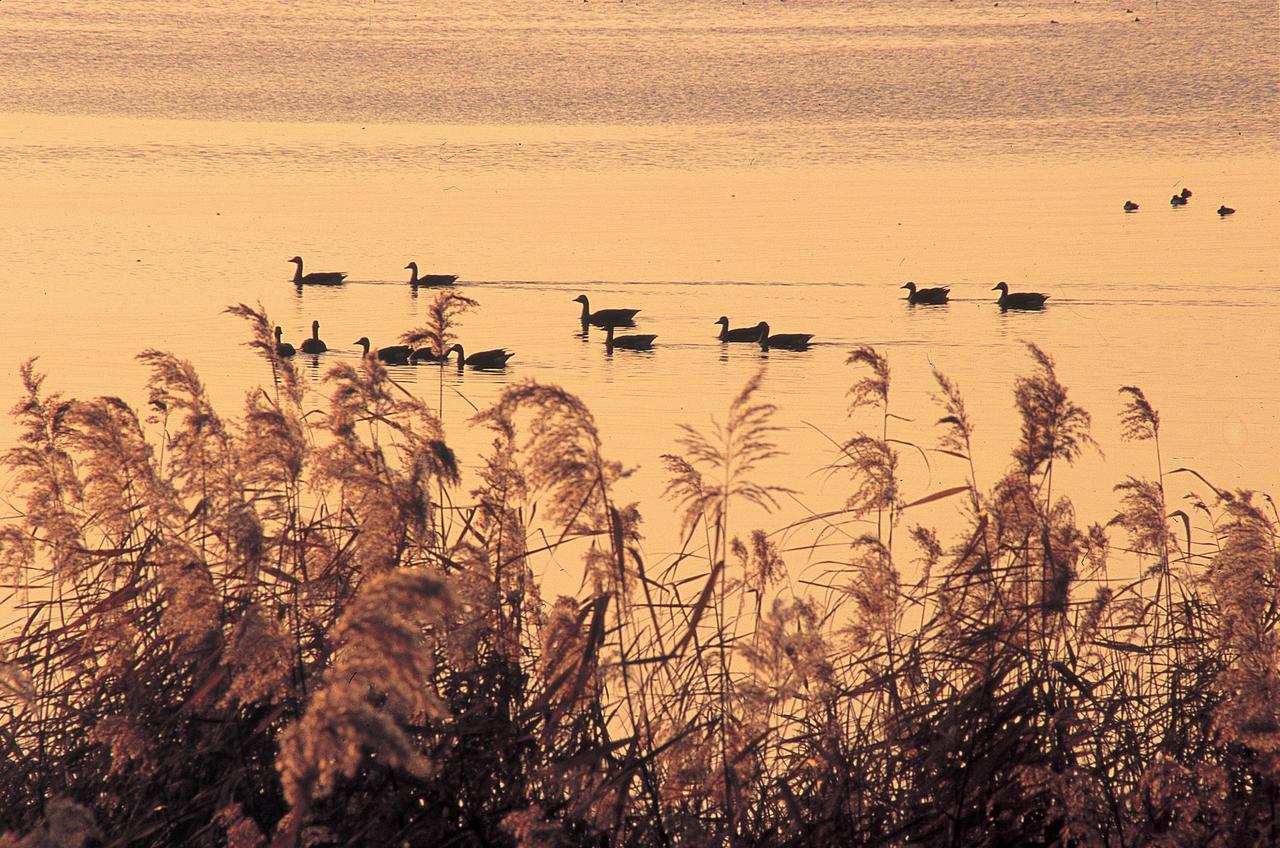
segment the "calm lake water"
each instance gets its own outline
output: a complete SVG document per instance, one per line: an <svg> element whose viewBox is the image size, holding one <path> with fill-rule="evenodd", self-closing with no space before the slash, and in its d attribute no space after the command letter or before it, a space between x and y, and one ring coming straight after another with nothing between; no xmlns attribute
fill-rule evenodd
<svg viewBox="0 0 1280 848"><path fill-rule="evenodd" d="M1118 442L1119 385L1139 384L1163 414L1166 469L1188 464L1220 486L1280 489L1280 49L1280 25L1273 0L1220 5L1186 2L582 3L336 2L159 4L134 0L104 4L6 2L0 15L0 247L6 296L0 330L0 404L17 398L16 364L31 354L67 393L143 398L137 351L160 346L194 360L226 414L237 412L244 390L269 377L224 305L262 302L296 345L316 318L332 351L308 369L355 355L359 335L383 346L423 320L430 292L412 293L400 268L413 258L427 271L457 273L482 307L461 324L466 347L516 350L506 374L445 372L447 426L463 457L474 457L488 437L467 430L465 416L517 378L556 382L585 397L597 416L610 454L640 468L628 491L643 503L658 550L671 545L657 456L675 449L676 422L706 423L760 367L790 455L767 472L802 492L786 516L839 506L846 487L813 472L834 458L827 439L850 436L844 392L855 376L843 362L852 345L871 343L891 358L900 438L933 446L930 365L958 380L978 425L978 470L988 484L1004 469L1017 432L1011 384L1030 364L1021 341L1033 340L1053 354L1107 454L1084 461L1065 484L1088 521L1111 516L1113 482L1155 472L1149 449ZM600 333L581 338L573 297L582 292L598 307L641 308L639 331L660 334L655 352L605 354ZM720 347L712 323L717 316L817 335L806 354ZM962 469L904 451L908 499L957 482ZM1044 313L1000 314L990 290L996 281L1053 295ZM296 292L288 281L296 253L313 269L349 271L345 287ZM898 299L905 280L953 286L950 306L912 309ZM434 399L438 369L398 369L398 380ZM1171 209L1168 197L1185 185L1196 192L1187 208ZM917 520L945 520L947 502Z"/></svg>

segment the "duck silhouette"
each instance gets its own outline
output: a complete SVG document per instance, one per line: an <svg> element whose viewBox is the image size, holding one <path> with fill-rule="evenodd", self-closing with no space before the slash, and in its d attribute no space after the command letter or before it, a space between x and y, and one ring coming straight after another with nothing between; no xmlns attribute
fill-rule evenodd
<svg viewBox="0 0 1280 848"><path fill-rule="evenodd" d="M992 288L1001 292L998 303L1002 310L1012 309L1025 310L1041 310L1049 296L1044 294L1032 292L1021 292L1009 293L1007 283L1002 281Z"/></svg>
<svg viewBox="0 0 1280 848"><path fill-rule="evenodd" d="M1186 198L1180 194L1176 194L1171 197L1170 202L1171 206L1178 207L1186 206L1188 202Z"/></svg>
<svg viewBox="0 0 1280 848"><path fill-rule="evenodd" d="M587 295L579 295L573 300L582 304L581 321L584 327L588 324L603 328L612 327L625 327L634 326L634 318L640 309L605 309L591 312Z"/></svg>
<svg viewBox="0 0 1280 848"><path fill-rule="evenodd" d="M405 345L390 346L371 351L371 343L367 337L362 337L353 344L361 346L365 357L375 356L380 361L387 364L401 365L409 364L413 351L409 346Z"/></svg>
<svg viewBox="0 0 1280 848"><path fill-rule="evenodd" d="M900 287L909 291L907 299L908 303L914 305L939 305L947 303L949 298L949 287L942 287L917 289L915 282L909 282Z"/></svg>
<svg viewBox="0 0 1280 848"><path fill-rule="evenodd" d="M317 320L312 322L312 337L303 341L301 345L302 352L310 354L317 354L327 352L327 346L318 336L319 322Z"/></svg>
<svg viewBox="0 0 1280 848"><path fill-rule="evenodd" d="M760 325L749 327L729 329L729 319L722 315L715 323L721 327L718 339L722 342L745 342L754 343L759 341Z"/></svg>
<svg viewBox="0 0 1280 848"><path fill-rule="evenodd" d="M290 357L294 356L296 352L293 345L282 341L282 329L279 325L274 328L275 342L275 351L278 356L283 357Z"/></svg>
<svg viewBox="0 0 1280 848"><path fill-rule="evenodd" d="M293 281L294 285L337 285L342 284L348 275L341 272L315 272L303 274L303 260L299 255L287 260L296 265Z"/></svg>
<svg viewBox="0 0 1280 848"><path fill-rule="evenodd" d="M763 350L768 350L774 348L790 350L806 350L814 334L789 333L785 334L770 334L770 328L767 322L761 322L758 326L759 335L758 342Z"/></svg>
<svg viewBox="0 0 1280 848"><path fill-rule="evenodd" d="M427 274L419 276L417 263L411 261L405 267L405 269L411 270L411 277L409 281L410 285L428 287L453 285L458 278L458 275L441 274Z"/></svg>
<svg viewBox="0 0 1280 848"><path fill-rule="evenodd" d="M606 351L611 353L614 349L641 350L651 350L657 334L635 334L615 336L613 326L607 326L606 331Z"/></svg>
<svg viewBox="0 0 1280 848"><path fill-rule="evenodd" d="M1124 211L1129 212L1133 212L1139 210L1139 205L1131 200L1127 200L1124 204Z"/></svg>
<svg viewBox="0 0 1280 848"><path fill-rule="evenodd" d="M1217 211L1220 216L1225 217L1229 215L1234 214L1236 210L1233 208L1228 207L1222 204Z"/></svg>
<svg viewBox="0 0 1280 848"><path fill-rule="evenodd" d="M505 368L508 360L514 356L514 352L503 349L496 349L480 351L467 356L461 344L456 344L451 347L446 356L454 352L458 353L458 365L459 371L465 366L481 370L492 370Z"/></svg>

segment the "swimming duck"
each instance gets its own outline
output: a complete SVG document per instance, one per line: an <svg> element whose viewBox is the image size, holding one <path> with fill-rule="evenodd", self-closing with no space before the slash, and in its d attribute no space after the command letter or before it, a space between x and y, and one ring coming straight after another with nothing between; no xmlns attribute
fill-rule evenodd
<svg viewBox="0 0 1280 848"><path fill-rule="evenodd" d="M1127 200L1124 204L1124 211L1129 212L1133 212L1139 210L1139 205L1131 200Z"/></svg>
<svg viewBox="0 0 1280 848"><path fill-rule="evenodd" d="M340 272L314 272L303 275L303 261L300 256L296 256L287 261L297 264L293 279L293 283L297 285L333 285L342 284L348 274Z"/></svg>
<svg viewBox="0 0 1280 848"><path fill-rule="evenodd" d="M1225 205L1221 205L1217 211L1220 216L1224 217L1228 215L1234 214L1236 210Z"/></svg>
<svg viewBox="0 0 1280 848"><path fill-rule="evenodd" d="M606 331L606 351L611 353L614 348L633 350L651 350L657 334L635 334L614 336L614 326L607 326Z"/></svg>
<svg viewBox="0 0 1280 848"><path fill-rule="evenodd" d="M761 322L758 326L759 336L758 341L763 351L773 348L792 350L806 350L813 335L796 333L782 334L770 334L770 328L767 322Z"/></svg>
<svg viewBox="0 0 1280 848"><path fill-rule="evenodd" d="M1187 205L1187 198L1179 194L1176 194L1171 197L1170 204L1174 207L1179 207Z"/></svg>
<svg viewBox="0 0 1280 848"><path fill-rule="evenodd" d="M943 287L917 289L915 282L909 282L901 287L909 291L907 299L910 304L933 305L938 305L947 303L949 296L949 287Z"/></svg>
<svg viewBox="0 0 1280 848"><path fill-rule="evenodd" d="M377 349L375 354L371 353L371 343L367 337L362 337L354 343L363 347L363 355L367 357L375 355L377 359L386 364L401 365L408 364L413 351L408 345L398 345Z"/></svg>
<svg viewBox="0 0 1280 848"><path fill-rule="evenodd" d="M715 322L721 327L718 339L722 342L748 342L753 343L758 342L760 330L759 326L729 329L729 319L723 315Z"/></svg>
<svg viewBox="0 0 1280 848"><path fill-rule="evenodd" d="M1041 293L1009 293L1007 283L1001 281L992 290L999 290L1001 293L998 303L1002 310L1012 309L1031 310L1038 310L1042 308L1049 296Z"/></svg>
<svg viewBox="0 0 1280 848"><path fill-rule="evenodd" d="M411 270L410 286L444 286L451 285L458 279L458 275L440 274L428 274L419 276L417 262L409 262L405 267L405 269Z"/></svg>
<svg viewBox="0 0 1280 848"><path fill-rule="evenodd" d="M573 300L582 304L581 319L583 325L591 324L602 328L624 326L633 326L635 315L641 310L635 309L606 309L590 312L589 301L586 295L579 295Z"/></svg>
<svg viewBox="0 0 1280 848"><path fill-rule="evenodd" d="M466 356L462 344L456 344L451 347L446 356L456 351L458 355L458 366L461 371L464 365L483 370L504 368L508 360L514 356L514 352L503 349L495 349L482 351Z"/></svg>
<svg viewBox="0 0 1280 848"><path fill-rule="evenodd" d="M312 329L313 333L311 338L305 340L301 345L302 352L310 354L317 354L325 352L327 348L326 344L318 337L319 320L312 322Z"/></svg>
<svg viewBox="0 0 1280 848"><path fill-rule="evenodd" d="M276 325L274 333L276 341L275 346L275 351L278 356L283 357L291 357L295 355L295 349L293 345L282 341L282 328Z"/></svg>

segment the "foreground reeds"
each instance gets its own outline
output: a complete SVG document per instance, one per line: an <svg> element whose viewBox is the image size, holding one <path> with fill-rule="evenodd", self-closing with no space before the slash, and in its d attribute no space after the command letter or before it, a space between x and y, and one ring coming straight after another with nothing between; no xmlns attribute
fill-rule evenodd
<svg viewBox="0 0 1280 848"><path fill-rule="evenodd" d="M659 566L642 554L639 510L613 496L627 469L603 456L594 418L580 400L552 386L520 382L472 420L493 434L467 492L437 413L394 383L376 360L329 371L323 414L308 414L304 382L275 352L265 314L238 306L273 374L273 389L251 391L239 419L220 417L188 363L156 351L141 354L151 373L147 420L115 397L76 401L48 392L31 362L22 368L21 443L7 453L13 513L0 531L8 619L0 655L0 845L420 845L424 846L1235 845L1275 843L1280 771L1280 521L1269 498L1227 490L1172 510L1159 451L1160 417L1138 388L1123 388L1125 436L1152 443L1152 477L1129 476L1117 486L1124 510L1106 526L1081 526L1053 471L1091 447L1089 414L1072 403L1048 356L1032 346L1032 371L1014 387L1022 428L1006 475L984 489L970 460L975 434L958 387L938 373L938 456L966 470L965 484L905 501L897 451L921 448L895 432L889 363L870 347L852 352L851 426L829 471L847 480L845 505L772 534L736 526L739 505L771 506L784 490L757 482L758 468L779 455L771 409L751 380L710 435L689 428L666 466L687 539L684 554ZM542 598L535 567L550 550L582 560L581 597ZM917 521L940 502L964 504L965 527L948 541ZM437 348L448 336L447 309L431 334Z"/></svg>

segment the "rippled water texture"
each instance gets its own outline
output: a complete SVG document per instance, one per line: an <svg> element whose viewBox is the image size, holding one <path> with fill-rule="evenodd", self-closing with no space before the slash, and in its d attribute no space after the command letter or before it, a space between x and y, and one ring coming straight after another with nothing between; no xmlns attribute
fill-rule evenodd
<svg viewBox="0 0 1280 848"><path fill-rule="evenodd" d="M931 365L958 380L978 421L979 470L988 483L1003 469L1017 429L1010 398L1014 376L1030 368L1022 340L1034 340L1055 355L1075 398L1092 412L1107 458L1086 460L1073 485L1091 520L1109 516L1111 483L1153 470L1147 451L1118 444L1118 386L1138 383L1165 415L1166 467L1189 464L1219 484L1274 488L1280 481L1280 381L1275 340L1280 321L1279 28L1275 3L1105 2L668 3L532 2L493 4L370 2L4 3L0 15L0 247L7 304L0 314L0 403L13 403L17 362L36 353L55 387L142 400L138 350L161 346L193 358L227 412L266 374L223 305L261 301L297 344L317 318L333 353L311 366L353 355L359 335L383 345L422 321L428 294L413 295L400 268L414 258L428 271L458 273L483 307L462 324L467 347L516 349L508 374L443 374L450 437L471 457L486 441L462 422L510 380L528 377L561 383L589 400L613 455L639 467L634 493L651 503L679 421L703 424L762 366L791 460L771 472L802 492L791 513L839 505L843 485L809 473L834 457L826 437L846 437L847 350L870 342L891 357L902 440L932 446ZM599 334L577 336L575 295L583 291L595 305L641 308L641 331L660 335L654 353L605 356ZM817 335L814 350L799 354L720 348L711 322L719 315ZM954 481L961 470L903 449L910 498ZM1043 314L1000 314L989 289L999 280L1053 295ZM313 268L349 271L345 287L297 293L287 282L295 252ZM898 300L904 280L954 287L949 307L913 310ZM441 372L424 366L397 377L435 399ZM1189 206L1174 211L1167 198L1184 185L1196 191ZM1221 202L1240 210L1225 220L1213 212Z"/></svg>

